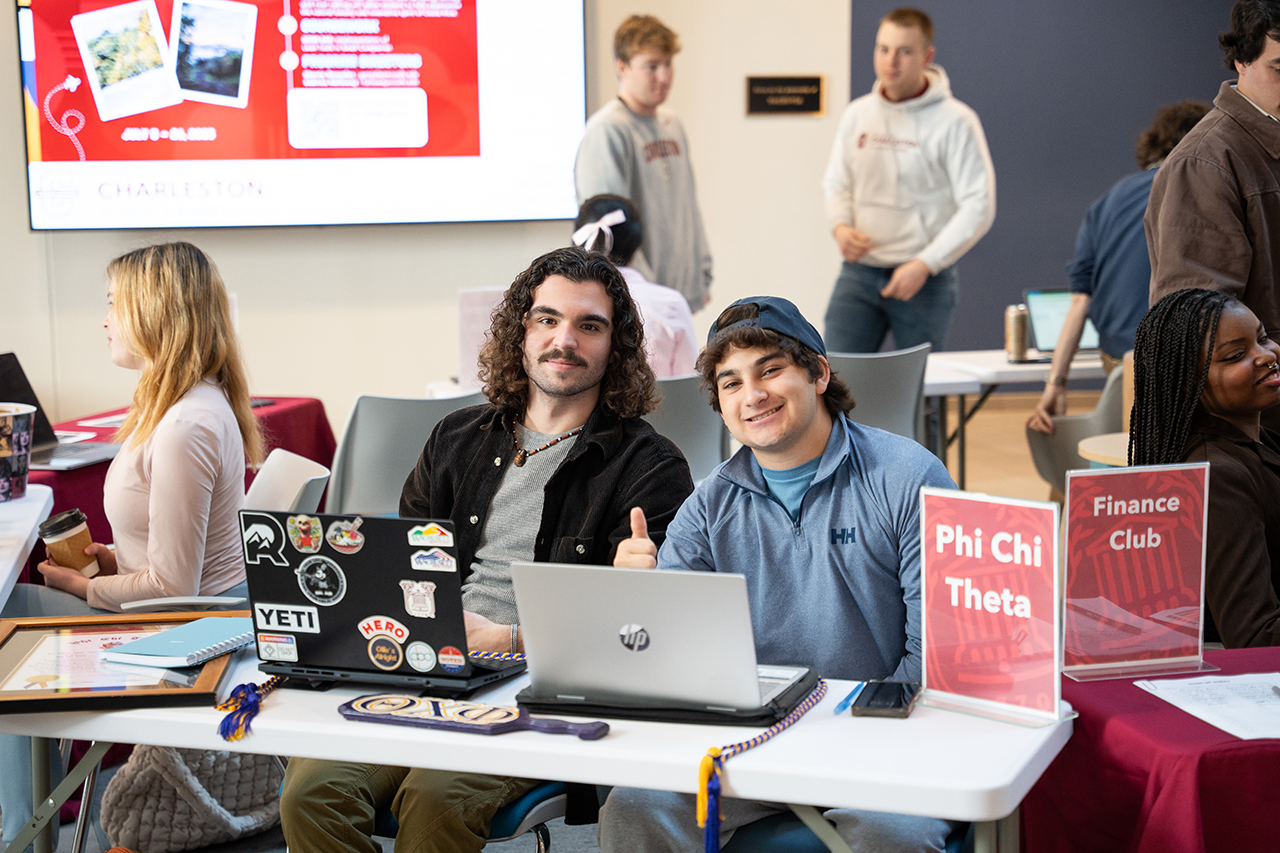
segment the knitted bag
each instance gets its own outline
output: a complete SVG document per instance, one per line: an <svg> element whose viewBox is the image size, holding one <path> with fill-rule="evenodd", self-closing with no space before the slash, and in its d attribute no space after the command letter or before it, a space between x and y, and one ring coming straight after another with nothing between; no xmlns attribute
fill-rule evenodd
<svg viewBox="0 0 1280 853"><path fill-rule="evenodd" d="M140 853L167 853L189 850L252 835L274 826L279 820L278 793L282 776L273 757L241 753L140 745L135 748L128 762L113 776L104 793L101 808L101 824L113 844L132 848Z"/></svg>

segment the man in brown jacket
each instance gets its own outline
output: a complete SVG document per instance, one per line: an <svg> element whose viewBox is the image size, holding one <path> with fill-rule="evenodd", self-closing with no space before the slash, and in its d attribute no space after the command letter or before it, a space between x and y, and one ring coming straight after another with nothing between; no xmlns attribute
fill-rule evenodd
<svg viewBox="0 0 1280 853"><path fill-rule="evenodd" d="M1280 0L1238 0L1231 11L1231 30L1219 36L1226 66L1238 72L1237 82L1223 82L1212 109L1175 147L1155 177L1144 221L1152 267L1150 304L1174 290L1196 287L1226 291L1242 301L1258 316L1271 337L1280 335L1280 61ZM1280 407L1263 414L1265 424L1273 429L1280 425Z"/></svg>

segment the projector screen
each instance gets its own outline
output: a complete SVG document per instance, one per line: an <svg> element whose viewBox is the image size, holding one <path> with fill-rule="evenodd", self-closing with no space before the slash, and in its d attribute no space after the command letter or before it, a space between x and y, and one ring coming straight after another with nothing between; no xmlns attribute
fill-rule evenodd
<svg viewBox="0 0 1280 853"><path fill-rule="evenodd" d="M573 160L585 121L583 0L19 0L18 23L26 124L31 223L33 229L91 229L559 219L574 217Z"/></svg>

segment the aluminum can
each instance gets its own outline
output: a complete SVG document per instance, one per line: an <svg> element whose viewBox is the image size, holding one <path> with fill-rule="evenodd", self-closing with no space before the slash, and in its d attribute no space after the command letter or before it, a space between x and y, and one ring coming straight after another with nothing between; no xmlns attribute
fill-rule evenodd
<svg viewBox="0 0 1280 853"><path fill-rule="evenodd" d="M1007 361L1012 362L1024 362L1027 356L1028 320L1028 314L1025 304L1008 305L1005 314L1005 349Z"/></svg>

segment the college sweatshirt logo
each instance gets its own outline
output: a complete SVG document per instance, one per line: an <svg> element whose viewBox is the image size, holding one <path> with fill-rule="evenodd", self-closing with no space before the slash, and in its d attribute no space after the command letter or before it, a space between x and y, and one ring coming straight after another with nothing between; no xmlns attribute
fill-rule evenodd
<svg viewBox="0 0 1280 853"><path fill-rule="evenodd" d="M681 155L681 150L678 142L674 140L658 140L646 144L643 149L646 162L652 161L656 159L668 157L677 157Z"/></svg>
<svg viewBox="0 0 1280 853"><path fill-rule="evenodd" d="M898 151L907 151L919 148L919 144L916 140L902 139L880 134L873 134L861 133L857 141L857 148L861 149L869 145L874 149Z"/></svg>

